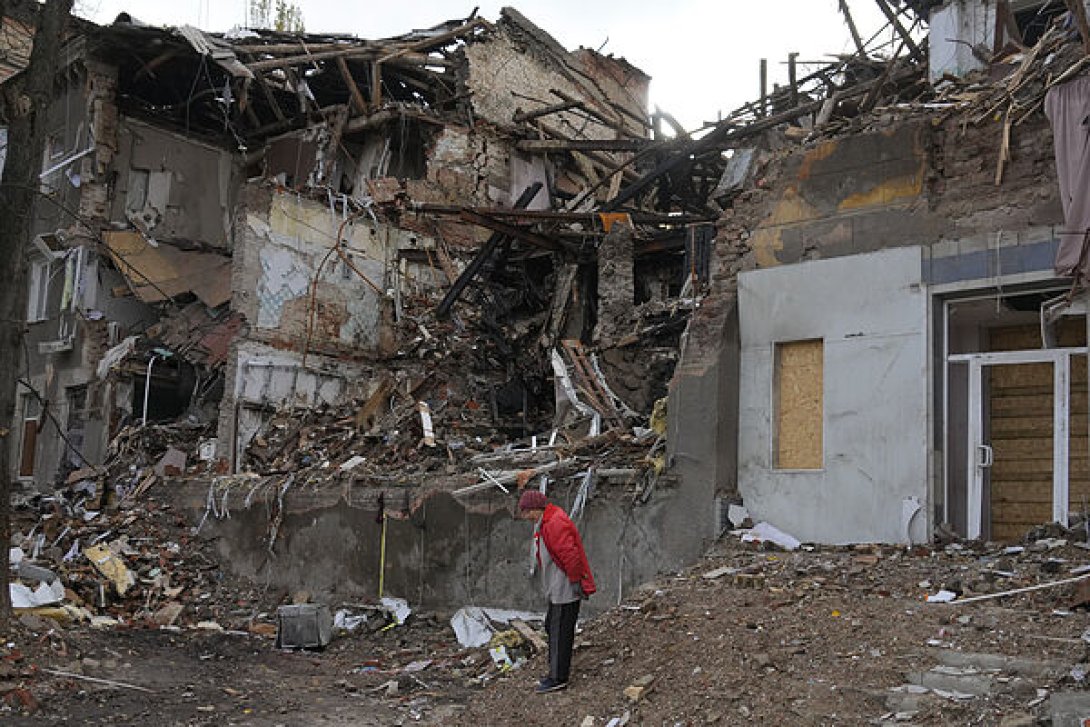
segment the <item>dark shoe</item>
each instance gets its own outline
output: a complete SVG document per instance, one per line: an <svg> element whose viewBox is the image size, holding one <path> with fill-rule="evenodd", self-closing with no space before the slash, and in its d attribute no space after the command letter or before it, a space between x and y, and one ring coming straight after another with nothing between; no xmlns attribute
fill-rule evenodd
<svg viewBox="0 0 1090 727"><path fill-rule="evenodd" d="M558 691L567 688L568 684L566 681L563 682L555 680L549 677L545 677L539 681L538 685L535 690L537 694L543 694Z"/></svg>

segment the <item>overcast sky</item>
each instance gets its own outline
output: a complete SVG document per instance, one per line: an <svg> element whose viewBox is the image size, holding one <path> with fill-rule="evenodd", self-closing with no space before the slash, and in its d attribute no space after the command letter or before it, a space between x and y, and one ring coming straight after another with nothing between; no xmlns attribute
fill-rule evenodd
<svg viewBox="0 0 1090 727"><path fill-rule="evenodd" d="M339 32L370 38L388 37L468 15L477 4L482 17L495 22L503 5L512 5L570 49L585 46L623 57L652 76L651 100L692 129L758 97L760 58L769 58L770 83L786 81L786 54L797 50L801 61L816 61L854 48L835 0L669 0L653 2L626 0L509 0L505 2L432 0L298 0L308 32ZM78 0L82 15L102 24L110 23L123 10L144 22L157 25L196 25L210 31L223 31L245 24L246 0ZM885 21L873 0L851 0L850 5L864 39L875 33Z"/></svg>

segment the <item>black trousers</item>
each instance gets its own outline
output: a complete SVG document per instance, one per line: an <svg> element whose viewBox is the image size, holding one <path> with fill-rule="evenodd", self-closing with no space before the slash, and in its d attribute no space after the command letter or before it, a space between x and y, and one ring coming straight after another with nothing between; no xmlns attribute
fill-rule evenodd
<svg viewBox="0 0 1090 727"><path fill-rule="evenodd" d="M561 604L549 603L545 621L545 628L548 636L549 654L549 676L559 682L568 682L575 637L575 629L581 602L577 600L571 603Z"/></svg>

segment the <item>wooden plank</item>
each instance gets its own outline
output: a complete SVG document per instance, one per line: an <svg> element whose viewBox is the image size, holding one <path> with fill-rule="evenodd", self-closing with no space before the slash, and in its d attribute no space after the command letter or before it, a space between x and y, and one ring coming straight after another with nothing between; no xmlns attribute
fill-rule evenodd
<svg viewBox="0 0 1090 727"><path fill-rule="evenodd" d="M366 101L352 75L346 60L343 56L337 56L336 61L343 79L351 95L352 103L356 110L361 113L366 112L367 108Z"/></svg>
<svg viewBox="0 0 1090 727"><path fill-rule="evenodd" d="M521 151L532 152L591 151L624 152L638 151L652 142L648 140L632 139L543 139L541 140L521 140L516 142L516 148Z"/></svg>
<svg viewBox="0 0 1090 727"><path fill-rule="evenodd" d="M1006 481L1016 481L1020 478L1035 477L1051 477L1052 471L1051 464L1051 458L1041 458L1030 460L1018 460L998 461L992 468L993 478L999 478ZM1090 460L1084 458L1079 460L1072 460L1069 466L1072 477L1085 476L1090 473Z"/></svg>
<svg viewBox="0 0 1090 727"><path fill-rule="evenodd" d="M997 440L1009 438L1020 438L1028 436L1036 437L1051 436L1053 420L1051 416L1044 417L1040 416L1008 416L1006 417L992 417L990 431L992 440Z"/></svg>
<svg viewBox="0 0 1090 727"><path fill-rule="evenodd" d="M988 351L1004 351L1038 349L1042 348L1039 324L1033 324L988 329ZM1057 345L1061 347L1078 347L1086 345L1086 330L1084 318L1079 317L1064 317L1056 326Z"/></svg>
<svg viewBox="0 0 1090 727"><path fill-rule="evenodd" d="M1040 387L1040 391L1047 391L1051 396L1052 388L1052 367L1050 363L1036 363L1032 364L1002 365L990 367L989 379L993 387L1003 388L1014 387L1020 388L1033 387Z"/></svg>
<svg viewBox="0 0 1090 727"><path fill-rule="evenodd" d="M993 523L1009 523L1018 522L1033 525L1048 523L1051 519L1051 499L1037 503L1013 503L1005 505L1002 516L993 516Z"/></svg>
<svg viewBox="0 0 1090 727"><path fill-rule="evenodd" d="M823 467L823 364L824 344L821 339L777 344L775 367L776 395L776 432L775 465L776 469L819 469Z"/></svg>
<svg viewBox="0 0 1090 727"><path fill-rule="evenodd" d="M35 470L36 441L39 427L37 419L24 419L23 426L23 433L19 471L19 476L24 477L34 476Z"/></svg>
<svg viewBox="0 0 1090 727"><path fill-rule="evenodd" d="M1046 437L1013 439L993 441L992 445L996 458L1017 457L1046 457L1051 458L1052 454L1051 436Z"/></svg>
<svg viewBox="0 0 1090 727"><path fill-rule="evenodd" d="M512 619L509 624L521 635L526 639L539 651L544 652L548 652L548 645L538 632L531 627L524 621L520 619Z"/></svg>
<svg viewBox="0 0 1090 727"><path fill-rule="evenodd" d="M992 416L999 418L1021 415L1043 416L1052 414L1052 404L1051 397L1047 398L1039 395L1016 393L1008 396L1005 391L996 393L992 400ZM1084 415L1088 413L1085 392L1072 391L1072 399L1070 403L1070 410L1073 420L1079 415ZM1081 400L1077 395L1082 394Z"/></svg>

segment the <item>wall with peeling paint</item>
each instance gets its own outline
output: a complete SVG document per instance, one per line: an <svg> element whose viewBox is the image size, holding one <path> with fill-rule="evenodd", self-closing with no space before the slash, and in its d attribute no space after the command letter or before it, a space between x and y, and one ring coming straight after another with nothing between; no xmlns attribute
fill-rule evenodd
<svg viewBox="0 0 1090 727"><path fill-rule="evenodd" d="M342 212L290 193L251 194L252 204L247 206L236 255L235 290L246 294L236 296L234 307L247 317L253 339L301 352L305 346L317 353L344 354L378 353L386 346L393 302L385 293L389 284L386 269L391 250L396 254L399 237L363 218L349 222ZM339 232L343 236L342 258L333 248Z"/></svg>

